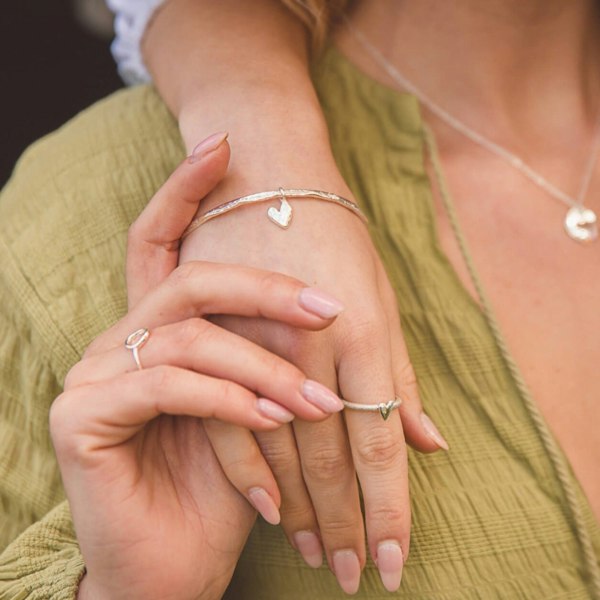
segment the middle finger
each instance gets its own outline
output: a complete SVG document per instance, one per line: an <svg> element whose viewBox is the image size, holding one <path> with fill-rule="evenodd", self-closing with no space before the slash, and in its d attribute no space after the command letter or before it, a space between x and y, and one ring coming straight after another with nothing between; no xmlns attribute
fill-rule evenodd
<svg viewBox="0 0 600 600"><path fill-rule="evenodd" d="M358 485L346 429L342 418L338 415L333 415L318 424L296 420L293 427L301 465L302 475L316 514L319 530L329 565L343 590L352 595L359 587L361 570L366 561L363 519L361 511ZM318 381L330 390L338 389L334 355L334 346L326 332L315 333L284 329L278 324L271 324L263 333L261 342L300 368L314 380ZM282 479L288 474L270 464L283 496L285 490ZM283 525L287 514L283 504L281 513ZM257 436L262 439L274 437L261 434ZM285 531L292 540L294 531Z"/></svg>

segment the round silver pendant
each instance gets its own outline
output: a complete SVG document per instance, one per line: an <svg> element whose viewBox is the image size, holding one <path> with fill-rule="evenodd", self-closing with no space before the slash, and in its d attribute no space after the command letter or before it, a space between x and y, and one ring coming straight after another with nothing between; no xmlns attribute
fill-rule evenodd
<svg viewBox="0 0 600 600"><path fill-rule="evenodd" d="M597 239L598 235L597 216L591 209L581 206L574 206L567 212L564 224L567 234L573 239L580 242L591 242Z"/></svg>

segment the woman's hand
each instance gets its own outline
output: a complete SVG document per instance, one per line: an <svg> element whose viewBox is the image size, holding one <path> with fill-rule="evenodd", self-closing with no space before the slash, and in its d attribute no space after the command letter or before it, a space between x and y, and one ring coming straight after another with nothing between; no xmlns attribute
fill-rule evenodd
<svg viewBox="0 0 600 600"><path fill-rule="evenodd" d="M202 202L202 212L236 197L268 189L313 187L352 197L336 166L328 141L328 129L309 75L306 30L280 0L237 1L182 0L167 3L152 22L145 36L145 57L157 87L178 120L187 147L210 130L228 129L234 141L234 156L227 178ZM401 333L394 294L368 234L356 217L342 208L313 201L296 201L294 222L288 231L279 230L264 217L265 205L248 207L207 223L185 241L181 261L204 259L243 264L284 272L334 291L348 308L332 327L322 334L306 333L258 320L219 319L219 323L283 355L333 390L340 389L349 401L380 403L400 395L402 424L409 443L422 451L433 451L446 443L421 410L413 373ZM282 490L281 521L290 541L312 566L321 564L323 542L329 563L346 591L356 590L366 555L356 476L357 471L364 496L369 546L389 590L398 587L403 559L407 556L410 519L406 473L406 451L397 410L384 423L378 415L346 411L346 426L340 416L311 427L299 421L272 434L256 436ZM229 478L242 490L259 472L273 521L277 521L277 484L256 447L256 439L247 431L209 420L204 425ZM305 7L306 23L313 23L309 7Z"/></svg>
<svg viewBox="0 0 600 600"><path fill-rule="evenodd" d="M181 261L203 259L245 264L292 275L336 294L346 307L333 326L319 333L302 331L259 319L250 321L220 316L217 323L248 338L292 362L311 377L352 402L376 404L400 397L404 404L385 421L378 414L347 410L318 424L297 421L274 432L256 432L255 437L270 466L282 496L281 523L292 545L301 551L310 565L319 565L323 544L330 565L345 592L356 591L366 558L362 518L356 474L362 491L369 547L387 589L397 589L409 544L410 516L404 432L412 445L423 451L433 451L441 446L424 429L415 379L402 336L394 294L364 226L352 213L338 206L311 200L292 201L295 213L292 227L281 231L266 218L267 205L254 205L211 221L189 236L182 247ZM206 430L221 463L238 465L237 473L227 475L236 483L245 470L257 473L253 436L226 424L207 422ZM269 490L274 488L267 475L261 487Z"/></svg>
<svg viewBox="0 0 600 600"><path fill-rule="evenodd" d="M309 565L319 566L324 548L329 564L344 590L350 593L358 588L361 570L366 560L363 524L356 474L362 491L369 550L379 568L384 585L391 591L398 588L409 546L410 516L404 436L418 450L431 452L447 444L422 411L414 374L402 336L395 295L365 227L355 215L339 206L313 200L295 200L293 224L286 231L275 226L266 218L267 204L252 205L210 221L187 237L182 247L180 262L200 259L252 266L285 273L334 292L347 308L332 327L320 333L301 332L281 324L219 316L218 324L246 337L292 362L314 379L351 402L379 404L400 397L404 404L385 421L377 414L346 410L344 420L338 415L318 424L306 424L300 420L275 432L253 434L223 423L206 422L205 429L229 479L240 489L248 485L248 472L256 484L256 473L262 473L260 488L273 498L272 507L277 504L277 494L281 492L281 523L292 545L300 551ZM331 176L332 190L350 195L336 172ZM298 181L305 162L296 166L293 176ZM266 469L256 447L257 443L272 472ZM214 195L208 200L214 205Z"/></svg>
<svg viewBox="0 0 600 600"><path fill-rule="evenodd" d="M68 374L64 391L51 408L50 428L87 571L79 597L120 599L220 598L230 578L253 520L253 511L226 479L206 438L201 419L209 417L254 430L273 430L297 415L316 421L328 414L312 401L304 376L294 365L207 321L204 316L217 313L281 320L292 326L317 330L330 325L333 318L320 316L310 298L322 294L289 277L243 267L194 262L174 270L159 286L153 278L168 271L180 235L199 201L224 173L228 158L228 146L213 139L199 151L193 164L186 160L161 189L132 228L131 246L137 249L128 265L128 286L132 307L125 317L93 342L82 360ZM122 341L138 327L149 327L150 336L139 352L141 371ZM156 252L149 271L135 270L136 260Z"/></svg>

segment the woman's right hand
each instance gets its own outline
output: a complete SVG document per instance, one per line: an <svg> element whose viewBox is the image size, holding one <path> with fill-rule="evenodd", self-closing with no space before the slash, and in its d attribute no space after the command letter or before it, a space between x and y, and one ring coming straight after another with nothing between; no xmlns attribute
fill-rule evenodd
<svg viewBox="0 0 600 600"><path fill-rule="evenodd" d="M333 323L332 315L319 315L310 299L319 292L290 277L250 268L209 263L191 263L174 270L162 283L138 298L146 278L141 268L128 276L128 293L137 300L126 316L92 343L82 360L69 371L63 393L52 403L50 427L86 570L79 598L209 599L220 598L232 574L255 514L226 478L207 439L201 418L209 417L249 429L271 431L296 416L315 421L329 414L312 401L304 373L283 359L208 321L205 316L217 313L281 320L290 326L318 330ZM154 219L174 214L184 220L212 178L196 185L203 171L225 170L228 152L223 146L198 164L184 163L158 193L133 229L161 233ZM142 325L151 331L146 343L139 348L140 371L123 340ZM170 262L168 243L158 248L163 258L148 266L153 273Z"/></svg>

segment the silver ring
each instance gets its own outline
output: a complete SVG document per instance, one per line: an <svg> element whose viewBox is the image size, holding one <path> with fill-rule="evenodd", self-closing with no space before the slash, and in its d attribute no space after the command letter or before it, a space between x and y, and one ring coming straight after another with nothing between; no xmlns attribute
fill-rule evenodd
<svg viewBox="0 0 600 600"><path fill-rule="evenodd" d="M392 411L402 405L402 399L396 398L393 400L377 404L365 404L350 402L342 399L342 401L346 408L360 411L379 412L383 420L387 420Z"/></svg>
<svg viewBox="0 0 600 600"><path fill-rule="evenodd" d="M150 335L149 330L145 328L142 328L135 331L128 336L125 341L125 348L132 351L133 357L139 371L143 369L139 355L139 350L147 341Z"/></svg>

